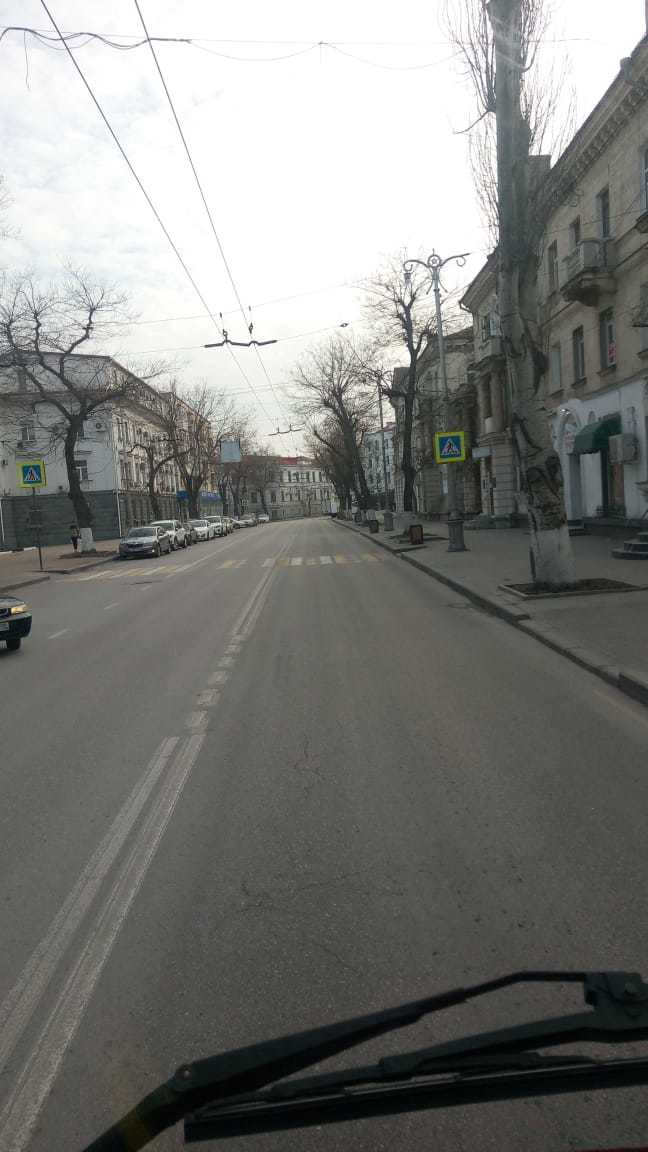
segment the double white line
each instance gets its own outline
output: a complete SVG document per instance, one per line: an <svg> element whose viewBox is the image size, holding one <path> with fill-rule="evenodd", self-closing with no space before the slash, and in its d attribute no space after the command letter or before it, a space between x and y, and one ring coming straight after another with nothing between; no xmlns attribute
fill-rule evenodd
<svg viewBox="0 0 648 1152"><path fill-rule="evenodd" d="M197 733L182 740L173 736L162 743L140 781L123 806L0 1009L0 1067L4 1067L35 1012L83 920L90 913L109 872L117 860L157 783L162 783L94 918L62 987L0 1115L0 1147L3 1152L21 1152L27 1146L40 1111L54 1081L66 1050L73 1038L122 925L147 872L205 738Z"/></svg>

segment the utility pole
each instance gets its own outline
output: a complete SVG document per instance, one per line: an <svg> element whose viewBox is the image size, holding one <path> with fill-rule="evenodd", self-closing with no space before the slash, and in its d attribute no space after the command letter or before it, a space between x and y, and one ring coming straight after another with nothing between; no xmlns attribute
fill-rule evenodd
<svg viewBox="0 0 648 1152"><path fill-rule="evenodd" d="M387 476L386 451L385 444L382 397L382 378L378 379L378 396L379 418L381 441L383 480L383 484L385 496L385 509L388 510L389 496Z"/></svg>
<svg viewBox="0 0 648 1152"><path fill-rule="evenodd" d="M428 269L431 278L435 301L437 335L443 399L443 420L446 431L451 431L453 411L450 394L447 375L440 289L440 272L442 267L450 262L456 261L459 266L464 266L468 254L453 255L443 259L434 250L426 261L415 259L405 260L405 277L411 276L411 268L413 264L419 264ZM458 506L458 480L455 463L447 463L448 502L448 526L449 538L448 551L455 552L467 550L464 539L463 518Z"/></svg>

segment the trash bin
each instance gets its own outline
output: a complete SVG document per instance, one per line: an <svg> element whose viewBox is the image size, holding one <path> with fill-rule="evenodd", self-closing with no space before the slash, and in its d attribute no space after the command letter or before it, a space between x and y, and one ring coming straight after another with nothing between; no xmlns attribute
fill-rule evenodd
<svg viewBox="0 0 648 1152"><path fill-rule="evenodd" d="M389 511L385 511L383 515L384 530L387 532L393 532L393 514Z"/></svg>
<svg viewBox="0 0 648 1152"><path fill-rule="evenodd" d="M359 524L362 523L362 512L360 511L356 511L354 515L354 519L355 523Z"/></svg>
<svg viewBox="0 0 648 1152"><path fill-rule="evenodd" d="M379 531L379 523L377 519L373 519L369 521L370 534L377 534Z"/></svg>
<svg viewBox="0 0 648 1152"><path fill-rule="evenodd" d="M409 530L410 543L413 545L423 545L423 528L422 524L411 524Z"/></svg>

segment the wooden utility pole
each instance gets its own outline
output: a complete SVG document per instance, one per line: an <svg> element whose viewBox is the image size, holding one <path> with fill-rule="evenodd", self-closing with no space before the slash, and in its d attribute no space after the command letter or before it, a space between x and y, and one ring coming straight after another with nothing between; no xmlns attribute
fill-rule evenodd
<svg viewBox="0 0 648 1152"><path fill-rule="evenodd" d="M531 130L522 110L522 89L525 53L523 42L522 0L490 0L489 9L495 52L495 75L499 236L498 251L498 300L506 362L508 415L529 516L531 573L535 583L555 587L574 581L572 553L564 505L560 460L551 445L548 417L540 390L547 363L537 333L537 266L540 235L538 216L533 204L535 188L531 165L540 163L540 157L530 157Z"/></svg>

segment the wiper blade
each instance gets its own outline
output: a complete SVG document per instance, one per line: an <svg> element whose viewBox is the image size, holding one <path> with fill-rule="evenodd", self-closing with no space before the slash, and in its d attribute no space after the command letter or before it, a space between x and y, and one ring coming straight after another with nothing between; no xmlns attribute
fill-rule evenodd
<svg viewBox="0 0 648 1152"><path fill-rule="evenodd" d="M587 1003L595 1005L595 1011L539 1022L384 1060L380 1079L410 1078L428 1068L431 1061L502 1049L518 1052L541 1042L545 1046L583 1038L612 1040L648 1034L648 988L638 974L532 971L519 972L472 986L453 989L437 995L308 1031L296 1033L181 1066L170 1080L148 1096L112 1128L86 1148L86 1152L136 1152L147 1145L159 1133L207 1105L227 1101L228 1107L241 1098L378 1036L413 1023L427 1015L518 983L582 983Z"/></svg>

